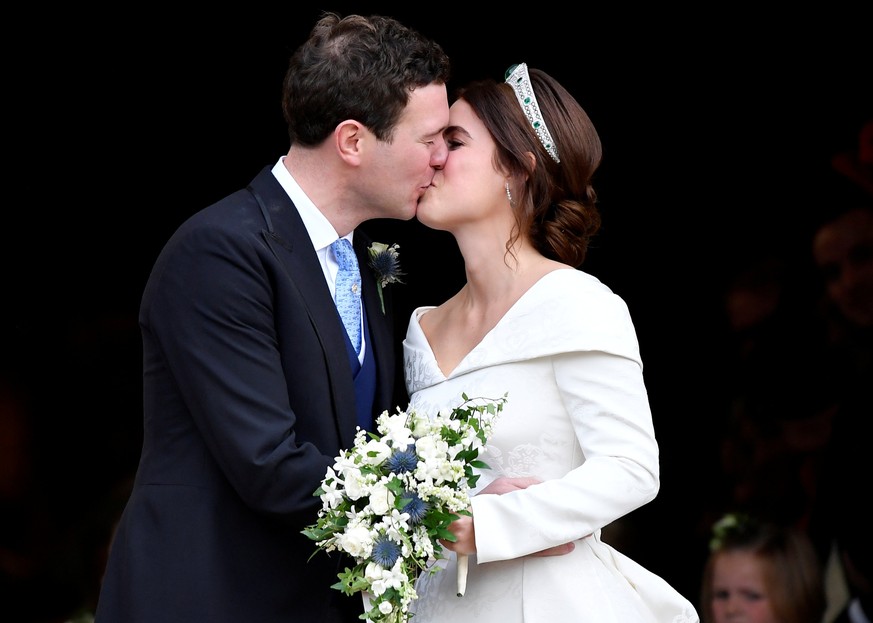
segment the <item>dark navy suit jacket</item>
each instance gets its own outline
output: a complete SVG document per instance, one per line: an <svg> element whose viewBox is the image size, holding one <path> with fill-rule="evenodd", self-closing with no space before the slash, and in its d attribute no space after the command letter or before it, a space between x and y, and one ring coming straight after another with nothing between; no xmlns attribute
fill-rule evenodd
<svg viewBox="0 0 873 623"><path fill-rule="evenodd" d="M362 609L360 596L347 597L330 587L348 560L321 552L299 531L315 521L320 500L312 495L340 450L352 446L356 425L355 395L343 328L312 243L294 205L267 167L245 188L192 215L172 236L157 259L143 294L139 318L143 338L144 444L132 494L114 536L97 609L97 623L233 623L354 622ZM391 308L391 288L385 288L387 316L381 309L374 276L367 266L367 236L358 229L353 240L361 268L364 306L378 374L374 414L394 407L405 394L395 383L396 346Z"/></svg>

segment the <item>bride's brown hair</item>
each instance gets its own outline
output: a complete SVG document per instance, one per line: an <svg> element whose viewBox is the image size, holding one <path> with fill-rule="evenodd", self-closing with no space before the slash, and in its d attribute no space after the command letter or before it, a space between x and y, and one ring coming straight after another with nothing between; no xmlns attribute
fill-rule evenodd
<svg viewBox="0 0 873 623"><path fill-rule="evenodd" d="M554 161L540 142L510 86L490 79L472 82L457 92L457 98L466 101L486 127L497 145L495 166L517 179L526 181L511 188L516 225L506 246L509 253L522 233L538 251L547 257L578 268L584 262L590 241L600 228L601 220L592 179L601 161L602 151L599 135L587 114L573 96L556 80L541 70L529 69L531 82L544 119L560 155L560 163ZM533 163L528 154L536 156Z"/></svg>

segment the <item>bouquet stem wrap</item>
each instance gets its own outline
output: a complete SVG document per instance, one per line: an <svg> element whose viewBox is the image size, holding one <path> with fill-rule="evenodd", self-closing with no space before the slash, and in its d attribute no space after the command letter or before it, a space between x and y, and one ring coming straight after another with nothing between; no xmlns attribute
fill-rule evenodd
<svg viewBox="0 0 873 623"><path fill-rule="evenodd" d="M457 596L460 597L464 596L466 589L468 565L468 554L459 554L457 558Z"/></svg>

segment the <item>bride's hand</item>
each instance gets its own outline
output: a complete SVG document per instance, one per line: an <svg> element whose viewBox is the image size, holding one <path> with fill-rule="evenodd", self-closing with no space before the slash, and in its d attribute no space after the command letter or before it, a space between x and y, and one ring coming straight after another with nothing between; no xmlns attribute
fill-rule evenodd
<svg viewBox="0 0 873 623"><path fill-rule="evenodd" d="M532 485L542 482L541 480L533 477L499 477L484 488L479 494L495 494L499 495L513 491L524 489ZM530 554L531 557L541 557L565 555L575 550L575 543L570 542L555 546ZM470 520L471 527L474 523ZM474 534L475 530L471 528Z"/></svg>
<svg viewBox="0 0 873 623"><path fill-rule="evenodd" d="M447 529L455 535L456 541L450 541L441 539L440 542L445 548L460 554L471 554L476 552L475 539L475 529L472 517L468 516L461 516L449 525Z"/></svg>
<svg viewBox="0 0 873 623"><path fill-rule="evenodd" d="M476 552L475 541L475 528L473 518L469 516L461 516L447 527L458 538L454 541L440 540L441 544L446 548L459 554L471 554ZM526 477L511 478L507 477L499 477L484 488L476 495L489 494L501 494L523 489L533 484L541 482L538 478Z"/></svg>
<svg viewBox="0 0 873 623"><path fill-rule="evenodd" d="M527 555L533 557L563 556L575 550L575 542L569 542L567 543L555 546Z"/></svg>
<svg viewBox="0 0 873 623"><path fill-rule="evenodd" d="M499 477L493 481L477 494L495 494L499 495L513 491L524 489L531 485L541 483L541 480L533 477L517 477L513 478L507 477Z"/></svg>

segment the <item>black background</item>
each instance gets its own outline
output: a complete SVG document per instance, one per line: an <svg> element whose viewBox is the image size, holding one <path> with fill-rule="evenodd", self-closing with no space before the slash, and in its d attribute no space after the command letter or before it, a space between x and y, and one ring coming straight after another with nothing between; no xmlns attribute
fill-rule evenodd
<svg viewBox="0 0 873 623"><path fill-rule="evenodd" d="M54 512L83 517L135 468L141 435L140 348L136 316L142 290L155 257L170 234L190 214L241 187L288 149L280 105L281 82L290 52L303 41L322 10L391 15L440 42L454 62L452 87L482 76L500 78L508 66L522 61L558 77L588 111L604 143L604 159L596 181L604 223L584 265L627 301L638 330L662 457L662 490L657 500L639 512L632 554L695 598L701 552L695 532L700 511L695 505L713 475L706 470L719 408L723 287L730 275L774 249L805 262L812 226L835 199L828 160L835 151L854 148L861 123L873 114L869 23L860 11L831 4L786 12L728 5L680 9L665 5L575 4L570 13L545 2L497 11L449 4L338 2L266 10L246 5L185 16L147 3L118 13L87 13L79 7L9 19L7 35L17 33L18 44L6 43L6 199L3 253L3 370L25 395L34 430L38 479ZM380 241L398 241L407 284L394 286L404 308L441 302L461 285L464 274L452 239L413 223L381 223Z"/></svg>

